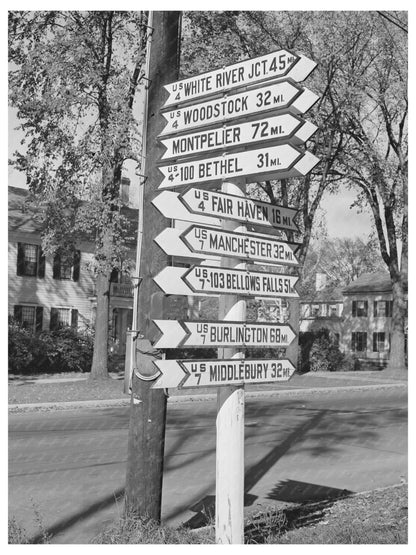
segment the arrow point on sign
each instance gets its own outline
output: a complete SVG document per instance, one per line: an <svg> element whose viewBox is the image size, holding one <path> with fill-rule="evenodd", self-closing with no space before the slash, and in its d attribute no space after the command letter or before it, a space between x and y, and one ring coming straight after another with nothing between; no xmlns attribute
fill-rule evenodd
<svg viewBox="0 0 416 555"><path fill-rule="evenodd" d="M183 340L187 335L186 331L181 325L179 321L173 320L153 320L154 323L158 328L161 331L162 335L154 344L154 348L175 348L179 346Z"/></svg>
<svg viewBox="0 0 416 555"><path fill-rule="evenodd" d="M307 175L319 162L321 160L307 150L301 159L295 164L294 168L303 176Z"/></svg>
<svg viewBox="0 0 416 555"><path fill-rule="evenodd" d="M298 130L295 135L300 141L304 143L317 131L318 127L319 126L317 126L311 122L307 121L305 121L305 122Z"/></svg>
<svg viewBox="0 0 416 555"><path fill-rule="evenodd" d="M173 388L177 388L187 375L182 368L176 360L168 360L164 359L162 360L157 360L153 361L161 373L158 377L155 382L152 386L152 389Z"/></svg>
<svg viewBox="0 0 416 555"><path fill-rule="evenodd" d="M304 114L319 100L319 96L314 93L308 89L304 88L302 92L295 100L291 105L291 108L295 109L299 114Z"/></svg>
<svg viewBox="0 0 416 555"><path fill-rule="evenodd" d="M301 55L300 58L291 71L290 70L289 76L296 81L301 81L305 80L316 67L317 63L310 59L305 56Z"/></svg>

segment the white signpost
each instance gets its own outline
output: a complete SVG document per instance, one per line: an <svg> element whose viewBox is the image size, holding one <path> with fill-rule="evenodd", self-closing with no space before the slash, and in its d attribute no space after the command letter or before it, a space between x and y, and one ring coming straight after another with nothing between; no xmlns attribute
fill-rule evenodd
<svg viewBox="0 0 416 555"><path fill-rule="evenodd" d="M161 373L151 388L157 389L164 388L189 388L228 385L238 385L252 383L258 384L262 383L287 382L295 372L295 368L289 359L260 359L246 359L194 360L155 360L155 364Z"/></svg>
<svg viewBox="0 0 416 555"><path fill-rule="evenodd" d="M161 332L161 337L155 342L154 347L162 349L184 347L233 347L238 346L253 347L257 346L286 347L292 343L296 336L290 325L286 324L228 322L160 320L153 320Z"/></svg>
<svg viewBox="0 0 416 555"><path fill-rule="evenodd" d="M232 148L255 143L261 143L286 139L290 139L291 143L296 145L305 143L317 130L317 126L293 114L287 113L230 126L225 126L200 131L190 134L161 139L162 143L167 149L161 158L162 160L204 153L226 148Z"/></svg>
<svg viewBox="0 0 416 555"><path fill-rule="evenodd" d="M223 98L210 100L186 107L176 109L162 114L167 123L159 137L163 138L167 135L173 134L237 119L283 109L289 109L296 114L304 114L315 104L319 97L312 92L291 81L283 81L256 89L227 96Z"/></svg>
<svg viewBox="0 0 416 555"><path fill-rule="evenodd" d="M180 163L158 167L164 177L158 189L170 189L186 185L230 179L237 179L242 177L255 179L260 176L265 179L264 175L272 176L273 179L304 176L319 162L318 158L308 151L304 152L298 148L288 144L283 144L270 147L227 154L201 160Z"/></svg>
<svg viewBox="0 0 416 555"><path fill-rule="evenodd" d="M304 56L299 56L283 49L257 58L245 60L232 65L163 86L169 95L163 107L176 105L188 101L250 84L258 83L262 81L285 77L289 77L296 81L302 81L316 68L316 63Z"/></svg>
<svg viewBox="0 0 416 555"><path fill-rule="evenodd" d="M191 268L173 267L166 267L153 279L165 294L193 296L191 295L230 294L268 298L285 297L298 298L299 296L294 288L299 278L293 275L277 274L248 270L243 270L205 266L192 266Z"/></svg>

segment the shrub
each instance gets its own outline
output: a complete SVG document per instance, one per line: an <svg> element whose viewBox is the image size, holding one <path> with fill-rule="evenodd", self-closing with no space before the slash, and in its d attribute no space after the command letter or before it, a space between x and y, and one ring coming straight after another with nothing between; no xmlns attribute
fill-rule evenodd
<svg viewBox="0 0 416 555"><path fill-rule="evenodd" d="M327 329L323 328L314 332L308 332L300 334L299 343L299 368L301 372L315 371L336 371L342 369L343 356L334 338Z"/></svg>

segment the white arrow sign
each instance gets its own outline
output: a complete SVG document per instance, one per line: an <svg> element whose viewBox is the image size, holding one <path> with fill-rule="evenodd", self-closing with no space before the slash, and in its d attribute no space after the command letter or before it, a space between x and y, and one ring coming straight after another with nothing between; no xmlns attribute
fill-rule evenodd
<svg viewBox="0 0 416 555"><path fill-rule="evenodd" d="M159 212L165 217L169 219L179 220L194 223L201 223L212 226L220 226L222 222L217 218L203 215L203 213L195 214L191 213L184 203L179 200L179 193L167 190L164 190L157 195L152 201L152 203Z"/></svg>
<svg viewBox="0 0 416 555"><path fill-rule="evenodd" d="M293 208L281 206L228 194L192 188L183 194L171 193L177 195L179 200L184 204L190 214L199 217L214 216L224 219L250 223L278 229L290 230L297 232L299 231L294 219L298 211ZM165 217L173 218L173 209L170 213L166 210ZM199 223L207 223L202 221L193 220ZM169 191L164 191L160 196Z"/></svg>
<svg viewBox="0 0 416 555"><path fill-rule="evenodd" d="M306 175L320 160L309 152L304 153L299 149L289 144L284 144L271 147L229 154L203 160L194 161L159 167L164 177L158 189L167 189L190 184L216 181L233 178L243 177L255 179L259 176L272 175L276 179Z"/></svg>
<svg viewBox="0 0 416 555"><path fill-rule="evenodd" d="M175 82L164 86L169 95L164 105L165 107L174 105L249 84L257 83L267 80L279 78L286 76L298 81L303 81L312 71L316 67L316 63L304 56L298 56L284 49L255 58L246 60L229 66Z"/></svg>
<svg viewBox="0 0 416 555"><path fill-rule="evenodd" d="M183 233L183 229L171 228L165 228L162 232L155 237L154 240L158 245L167 255L175 257L208 260L211 265L220 265L220 258L208 255L207 256L191 251L181 238L181 234Z"/></svg>
<svg viewBox="0 0 416 555"><path fill-rule="evenodd" d="M280 241L269 236L252 233L243 233L227 231L197 225L193 225L183 231L180 237L192 252L207 255L219 255L270 264L298 265L299 263L295 255L295 251L300 245L283 241Z"/></svg>
<svg viewBox="0 0 416 555"><path fill-rule="evenodd" d="M196 154L255 143L261 143L274 140L289 139L292 144L303 144L314 134L318 127L293 114L287 113L255 121L242 123L236 125L200 131L192 134L161 139L162 144L167 148L161 159L178 158L184 156Z"/></svg>
<svg viewBox="0 0 416 555"><path fill-rule="evenodd" d="M300 297L294 288L299 278L293 275L277 274L247 270L242 270L204 266L192 266L191 268L173 267L166 267L153 278L156 283L166 295L188 295L201 296L213 294L236 294L248 296L271 298L292 297Z"/></svg>
<svg viewBox="0 0 416 555"><path fill-rule="evenodd" d="M169 320L154 320L155 324L162 333L161 337L155 342L154 347L159 349L166 348L191 347L230 347L235 346L252 347L256 346L287 347L292 343L296 336L290 325L284 324L228 322L179 321Z"/></svg>
<svg viewBox="0 0 416 555"><path fill-rule="evenodd" d="M281 110L290 107L291 111L297 114L304 114L315 104L319 97L311 91L303 88L294 82L282 81L259 89L255 89L212 100L162 113L167 122L165 127L159 136L160 137L210 125L217 123L221 123L238 118L242 118L271 111Z"/></svg>
<svg viewBox="0 0 416 555"><path fill-rule="evenodd" d="M258 360L243 359L201 360L197 361L189 360L165 360L155 360L154 363L161 373L151 388L183 388L217 386L233 384L285 382L289 381L295 372L295 368L289 359Z"/></svg>

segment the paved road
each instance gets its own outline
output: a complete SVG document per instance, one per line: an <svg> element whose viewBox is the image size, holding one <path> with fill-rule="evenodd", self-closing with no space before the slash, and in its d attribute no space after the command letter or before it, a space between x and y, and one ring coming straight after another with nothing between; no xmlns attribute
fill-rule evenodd
<svg viewBox="0 0 416 555"><path fill-rule="evenodd" d="M398 483L407 477L407 389L398 387L392 389L321 393L300 392L297 396L250 398L246 400L245 484L246 494L246 510L257 510L260 506L336 496L341 490L362 491ZM116 500L122 493L125 479L128 415L127 409L122 407L11 414L9 420L9 516L15 516L31 534L36 535L35 512L41 514L46 529L55 534L54 543L86 543L118 514L122 512L122 502ZM191 520L196 523L212 506L215 489L215 403L211 401L199 402L168 403L167 435L162 517L166 523L175 524Z"/></svg>

